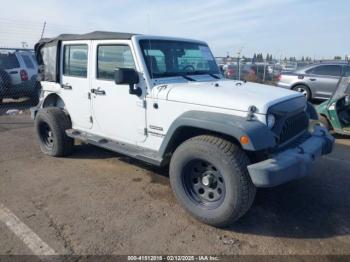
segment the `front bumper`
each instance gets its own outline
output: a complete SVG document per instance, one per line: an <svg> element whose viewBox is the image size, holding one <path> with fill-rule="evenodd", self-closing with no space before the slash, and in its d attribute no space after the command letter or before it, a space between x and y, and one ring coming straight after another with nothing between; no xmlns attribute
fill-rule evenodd
<svg viewBox="0 0 350 262"><path fill-rule="evenodd" d="M314 130L311 136L304 142L298 146L284 151L275 155L268 159L248 166L248 170L253 183L258 187L271 187L279 185L295 179L309 175L311 170L312 165L316 158L331 152L334 144L334 139L325 128L318 126L314 126Z"/></svg>

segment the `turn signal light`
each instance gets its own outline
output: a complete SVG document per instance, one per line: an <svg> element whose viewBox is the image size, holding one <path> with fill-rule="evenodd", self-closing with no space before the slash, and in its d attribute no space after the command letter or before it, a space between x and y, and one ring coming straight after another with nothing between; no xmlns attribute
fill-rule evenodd
<svg viewBox="0 0 350 262"><path fill-rule="evenodd" d="M249 144L249 137L245 135L244 135L240 137L240 142L242 145L246 145Z"/></svg>

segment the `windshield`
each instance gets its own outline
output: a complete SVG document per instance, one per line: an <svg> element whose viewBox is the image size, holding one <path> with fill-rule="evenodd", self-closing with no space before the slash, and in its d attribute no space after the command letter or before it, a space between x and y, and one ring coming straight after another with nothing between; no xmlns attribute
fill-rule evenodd
<svg viewBox="0 0 350 262"><path fill-rule="evenodd" d="M338 85L332 97L332 99L337 99L341 98L345 95L350 95L350 76L348 77L343 77L338 84Z"/></svg>
<svg viewBox="0 0 350 262"><path fill-rule="evenodd" d="M175 76L197 75L210 74L220 74L219 69L211 52L207 45L198 43L177 41L161 40L141 40L140 43L141 49L151 78L157 78Z"/></svg>

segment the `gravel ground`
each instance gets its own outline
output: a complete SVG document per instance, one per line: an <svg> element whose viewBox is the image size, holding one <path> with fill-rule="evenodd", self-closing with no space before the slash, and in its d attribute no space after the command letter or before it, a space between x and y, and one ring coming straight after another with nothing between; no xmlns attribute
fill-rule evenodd
<svg viewBox="0 0 350 262"><path fill-rule="evenodd" d="M252 209L234 226L226 229L217 229L197 222L184 212L177 203L170 188L166 169L161 170L120 155L88 145L77 145L72 156L65 158L51 158L40 153L28 112L22 114L13 116L0 116L0 203L5 206L54 250L59 254L95 255L108 254L219 254L308 254L350 254L350 139L338 136L334 152L316 163L313 175L275 188L258 190ZM31 254L30 250L0 221L0 254Z"/></svg>

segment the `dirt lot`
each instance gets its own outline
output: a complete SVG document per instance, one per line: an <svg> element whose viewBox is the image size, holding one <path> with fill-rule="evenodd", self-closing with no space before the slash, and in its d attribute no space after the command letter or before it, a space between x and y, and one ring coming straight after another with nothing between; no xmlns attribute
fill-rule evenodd
<svg viewBox="0 0 350 262"><path fill-rule="evenodd" d="M32 122L27 112L14 116L0 116L0 203L15 215L58 254L219 254L350 254L350 139L338 137L334 152L317 163L312 176L272 189L262 189L258 191L253 207L235 226L224 230L204 225L194 220L183 211L175 200L170 188L166 170L159 170L123 156L87 145L78 145L70 158L51 158L41 154L35 139ZM0 254L32 254L29 248L4 224L0 222Z"/></svg>

